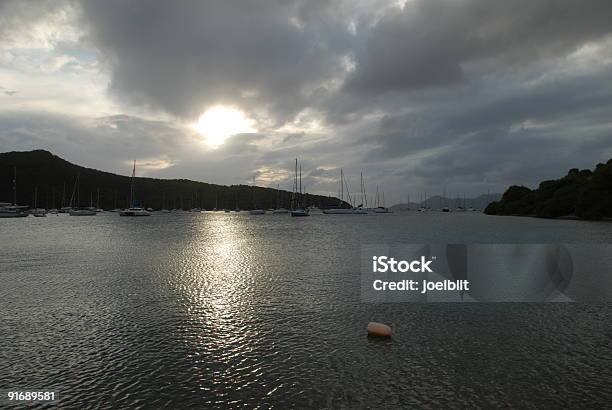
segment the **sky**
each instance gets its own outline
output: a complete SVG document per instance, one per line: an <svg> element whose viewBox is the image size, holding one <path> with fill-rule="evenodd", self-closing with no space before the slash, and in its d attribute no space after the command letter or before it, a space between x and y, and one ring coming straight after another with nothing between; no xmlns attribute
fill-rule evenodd
<svg viewBox="0 0 612 410"><path fill-rule="evenodd" d="M186 178L219 184L248 184L255 176L257 185L291 189L295 157L301 160L304 185L309 193L337 195L339 167L343 168L352 191L358 191L361 172L369 192L384 191L388 204L446 192L449 197L504 191L512 183L535 187L540 181L560 177L573 167L588 168L612 158L612 4L609 0L414 0L410 1L340 0L165 1L161 0L39 1L0 1L0 151L46 149L76 164L129 176L133 159L137 160L137 175L164 178Z"/></svg>

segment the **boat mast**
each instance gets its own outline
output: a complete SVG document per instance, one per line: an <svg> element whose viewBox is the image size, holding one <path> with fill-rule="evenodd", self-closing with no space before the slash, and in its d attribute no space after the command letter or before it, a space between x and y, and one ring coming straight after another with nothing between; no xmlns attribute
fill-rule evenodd
<svg viewBox="0 0 612 410"><path fill-rule="evenodd" d="M16 206L17 204L17 193L16 189L17 173L17 169L15 165L14 167L14 171L13 188L13 205Z"/></svg>
<svg viewBox="0 0 612 410"><path fill-rule="evenodd" d="M299 189L298 204L299 206L303 206L302 184L301 165L301 164L300 163L299 170Z"/></svg>
<svg viewBox="0 0 612 410"><path fill-rule="evenodd" d="M133 166L133 170L131 179L130 198L130 207L134 208L134 186L135 170L135 166L136 162L134 159Z"/></svg>
<svg viewBox="0 0 612 410"><path fill-rule="evenodd" d="M340 207L342 207L344 201L343 197L344 191L343 172L342 168L340 168L340 185L341 189L340 202Z"/></svg>
<svg viewBox="0 0 612 410"><path fill-rule="evenodd" d="M380 197L378 185L376 187L376 207L379 207L380 205Z"/></svg>
<svg viewBox="0 0 612 410"><path fill-rule="evenodd" d="M296 157L295 162L294 179L293 183L292 192L291 202L290 207L291 205L291 211L295 210L297 207L296 205L298 181L297 180L298 176L297 171L298 164L297 166L297 159Z"/></svg>
<svg viewBox="0 0 612 410"><path fill-rule="evenodd" d="M80 205L80 175L78 172L77 176L76 189L76 206L79 207Z"/></svg>
<svg viewBox="0 0 612 410"><path fill-rule="evenodd" d="M363 209L364 205L364 187L363 178L363 174L361 171L360 176L360 181L361 199L361 206Z"/></svg>
<svg viewBox="0 0 612 410"><path fill-rule="evenodd" d="M253 195L253 209L257 209L256 203L255 192L255 176L254 174L253 179L252 193Z"/></svg>

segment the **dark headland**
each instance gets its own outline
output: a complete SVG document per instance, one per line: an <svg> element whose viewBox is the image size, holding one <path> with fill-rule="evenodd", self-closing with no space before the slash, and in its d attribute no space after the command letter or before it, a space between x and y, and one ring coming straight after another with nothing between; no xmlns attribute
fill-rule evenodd
<svg viewBox="0 0 612 410"><path fill-rule="evenodd" d="M559 218L596 220L612 218L612 159L605 164L597 164L594 170L588 170L570 169L567 175L559 179L541 182L537 189L532 190L524 186L511 186L503 195L501 200L492 203L485 209L485 213L491 215L504 215L533 216L545 218Z"/></svg>
<svg viewBox="0 0 612 410"><path fill-rule="evenodd" d="M99 206L104 209L122 208L129 207L130 177L105 172L73 164L45 150L32 150L34 151L0 153L0 202L13 202L13 181L14 167L17 167L17 199L19 205L33 205L34 188L38 188L38 206L48 208L57 208L68 205L78 174L79 178L80 203L74 206L88 206L91 201L96 207L99 191ZM135 197L139 205L156 209L167 208L189 209L196 207L209 210L214 208L249 209L253 208L253 196L255 196L258 207L276 208L278 198L282 207L289 207L291 192L282 190L244 185L225 186L182 179L161 179L137 177ZM312 205L324 208L337 206L339 202L338 198L316 195L306 195L307 207Z"/></svg>

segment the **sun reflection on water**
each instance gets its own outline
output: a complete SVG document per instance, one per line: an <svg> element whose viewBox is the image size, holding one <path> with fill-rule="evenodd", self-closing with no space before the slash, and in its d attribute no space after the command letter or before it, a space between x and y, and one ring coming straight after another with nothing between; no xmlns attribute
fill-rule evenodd
<svg viewBox="0 0 612 410"><path fill-rule="evenodd" d="M263 344L264 323L257 308L255 276L259 262L257 255L261 254L257 242L251 238L243 216L218 213L197 215L192 228L192 235L183 252L184 274L181 278L180 288L186 301L186 311L192 324L184 333L184 340L195 350L196 369L200 379L212 383L217 392L227 389L238 390L256 385L263 373L262 356L256 353ZM192 330L201 329L199 333ZM275 384L270 390L279 386Z"/></svg>

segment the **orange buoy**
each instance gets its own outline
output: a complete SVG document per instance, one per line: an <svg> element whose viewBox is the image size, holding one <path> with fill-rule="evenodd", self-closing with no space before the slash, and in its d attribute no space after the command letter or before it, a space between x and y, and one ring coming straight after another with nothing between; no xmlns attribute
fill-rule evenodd
<svg viewBox="0 0 612 410"><path fill-rule="evenodd" d="M392 330L390 326L380 323L375 322L371 322L367 325L367 329L368 335L376 336L381 337L390 337L392 334Z"/></svg>

